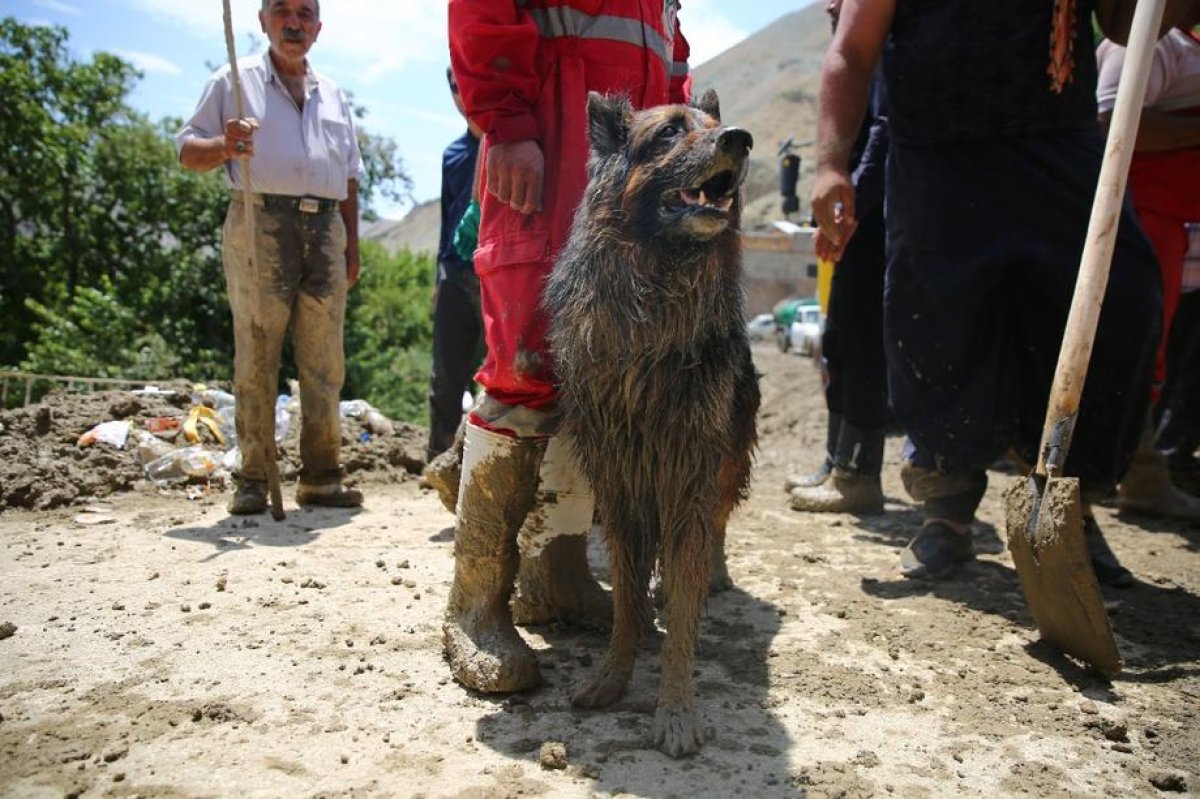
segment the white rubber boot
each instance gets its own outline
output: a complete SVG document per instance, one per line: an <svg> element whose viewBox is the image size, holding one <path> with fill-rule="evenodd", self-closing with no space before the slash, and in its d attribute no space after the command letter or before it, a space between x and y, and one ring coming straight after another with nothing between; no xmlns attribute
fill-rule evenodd
<svg viewBox="0 0 1200 799"><path fill-rule="evenodd" d="M517 536L521 557L512 612L516 624L540 624L560 622L591 628L606 629L611 626L612 598L592 575L587 560L588 534L591 530L595 503L591 490L573 455L569 440L560 435L550 440L542 463L535 503Z"/></svg>

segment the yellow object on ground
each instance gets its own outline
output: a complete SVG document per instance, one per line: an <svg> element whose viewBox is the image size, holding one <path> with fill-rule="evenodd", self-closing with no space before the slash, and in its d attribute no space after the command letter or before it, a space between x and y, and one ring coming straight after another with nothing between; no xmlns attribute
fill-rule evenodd
<svg viewBox="0 0 1200 799"><path fill-rule="evenodd" d="M199 443L200 439L197 425L202 424L209 429L221 446L225 446L226 442L223 434L220 429L221 418L213 409L202 405L198 405L191 408L183 424L183 434L189 443Z"/></svg>

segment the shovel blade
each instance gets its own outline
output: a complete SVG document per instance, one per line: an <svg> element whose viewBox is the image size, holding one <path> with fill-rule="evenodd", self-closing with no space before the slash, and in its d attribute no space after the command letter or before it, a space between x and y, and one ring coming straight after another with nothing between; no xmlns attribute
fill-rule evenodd
<svg viewBox="0 0 1200 799"><path fill-rule="evenodd" d="M1098 583L1087 552L1083 534L1082 508L1077 479L1032 476L1015 482L1006 492L1006 524L1008 544L1026 599L1043 640L1052 646L1089 664L1108 677L1117 676L1122 665Z"/></svg>

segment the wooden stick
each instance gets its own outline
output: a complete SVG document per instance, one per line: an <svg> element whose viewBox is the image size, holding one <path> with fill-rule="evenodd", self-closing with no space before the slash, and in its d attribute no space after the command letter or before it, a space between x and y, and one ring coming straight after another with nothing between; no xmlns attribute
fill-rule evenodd
<svg viewBox="0 0 1200 799"><path fill-rule="evenodd" d="M241 155L239 159L243 193L243 201L249 245L250 270L257 282L258 274L253 196L249 167L250 155ZM223 16L226 45L231 71L236 115L239 120L244 119L243 96L237 64L236 50L234 41L230 0L223 0ZM274 432L272 424L267 450L266 469L272 516L277 521L287 518L283 508Z"/></svg>

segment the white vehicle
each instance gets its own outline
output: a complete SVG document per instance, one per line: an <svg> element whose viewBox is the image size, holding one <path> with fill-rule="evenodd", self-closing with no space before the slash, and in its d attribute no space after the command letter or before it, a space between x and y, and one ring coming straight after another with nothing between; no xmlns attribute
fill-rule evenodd
<svg viewBox="0 0 1200 799"><path fill-rule="evenodd" d="M803 356L810 356L820 351L823 322L823 316L818 305L804 305L797 309L796 316L790 327L789 334L790 349Z"/></svg>
<svg viewBox="0 0 1200 799"><path fill-rule="evenodd" d="M751 342L765 340L771 336L775 330L775 324L773 315L770 312L757 315L747 323L747 329L748 337Z"/></svg>

